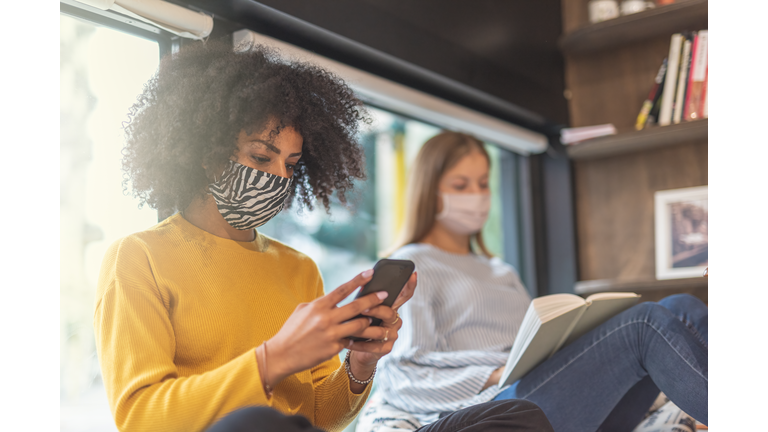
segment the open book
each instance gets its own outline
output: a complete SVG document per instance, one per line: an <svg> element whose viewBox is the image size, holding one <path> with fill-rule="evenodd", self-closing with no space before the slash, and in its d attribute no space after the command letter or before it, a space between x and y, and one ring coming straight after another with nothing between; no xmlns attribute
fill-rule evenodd
<svg viewBox="0 0 768 432"><path fill-rule="evenodd" d="M526 313L513 345L503 374L499 382L499 388L513 383L565 346L617 314L636 304L640 296L634 293L621 293L616 292L594 294L585 299L573 294L556 294L540 297L533 300Z"/></svg>

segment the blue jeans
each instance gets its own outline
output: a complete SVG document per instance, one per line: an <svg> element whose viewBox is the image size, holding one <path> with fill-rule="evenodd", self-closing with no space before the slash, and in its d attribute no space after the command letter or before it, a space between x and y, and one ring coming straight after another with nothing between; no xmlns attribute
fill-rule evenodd
<svg viewBox="0 0 768 432"><path fill-rule="evenodd" d="M631 431L641 420L661 391L682 410L704 424L708 423L708 309L700 300L686 293L667 297L657 303L647 302L639 304L617 315L562 349L497 396L496 400L505 399L525 399L535 403L545 412L556 432L577 431Z"/></svg>

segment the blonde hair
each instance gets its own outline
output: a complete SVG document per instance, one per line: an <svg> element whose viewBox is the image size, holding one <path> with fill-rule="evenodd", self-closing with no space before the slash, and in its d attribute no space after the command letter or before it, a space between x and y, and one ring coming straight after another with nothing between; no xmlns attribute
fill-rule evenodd
<svg viewBox="0 0 768 432"><path fill-rule="evenodd" d="M410 170L406 193L406 202L404 223L398 239L393 247L385 252L383 256L389 256L396 250L408 244L420 242L433 228L437 212L437 194L439 182L444 173L453 167L465 156L475 151L481 153L490 164L490 158L481 141L467 134L445 131L428 140L420 150ZM487 250L480 231L470 237L470 247L474 241L480 253L491 258L492 254Z"/></svg>

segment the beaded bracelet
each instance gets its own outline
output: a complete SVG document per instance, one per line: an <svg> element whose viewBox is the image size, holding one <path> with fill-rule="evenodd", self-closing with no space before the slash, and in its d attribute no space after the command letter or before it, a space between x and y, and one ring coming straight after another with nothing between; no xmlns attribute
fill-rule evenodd
<svg viewBox="0 0 768 432"><path fill-rule="evenodd" d="M351 371L350 362L351 351L347 351L344 363L345 369L350 379L357 384L366 385L373 381L375 374L376 374L377 366L374 366L373 372L369 378L365 381L361 381L355 378Z"/></svg>

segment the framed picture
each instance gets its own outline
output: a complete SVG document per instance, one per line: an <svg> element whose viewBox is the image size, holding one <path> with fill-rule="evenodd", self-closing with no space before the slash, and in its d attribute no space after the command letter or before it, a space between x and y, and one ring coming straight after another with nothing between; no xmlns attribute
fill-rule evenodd
<svg viewBox="0 0 768 432"><path fill-rule="evenodd" d="M655 192L655 233L656 275L657 279L671 279L703 276L704 271L708 264L708 190L707 186L687 188Z"/></svg>

